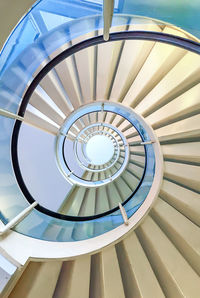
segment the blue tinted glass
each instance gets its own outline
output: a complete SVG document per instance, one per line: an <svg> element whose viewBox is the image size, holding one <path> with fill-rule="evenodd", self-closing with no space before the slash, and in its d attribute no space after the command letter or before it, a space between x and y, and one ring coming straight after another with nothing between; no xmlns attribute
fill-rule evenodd
<svg viewBox="0 0 200 298"><path fill-rule="evenodd" d="M1 220L5 223L9 222L12 219L20 212L29 205L21 192L19 188L14 174L10 157L10 148L11 138L14 122L14 120L4 117L0 116L0 128L1 126L0 133L0 198L1 214L0 212Z"/></svg>

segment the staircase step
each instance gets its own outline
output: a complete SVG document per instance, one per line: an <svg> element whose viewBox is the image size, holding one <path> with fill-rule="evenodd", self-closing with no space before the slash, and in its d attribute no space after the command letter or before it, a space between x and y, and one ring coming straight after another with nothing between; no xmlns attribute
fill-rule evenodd
<svg viewBox="0 0 200 298"><path fill-rule="evenodd" d="M181 253L195 271L200 275L200 231L198 227L183 215L171 206L159 198L156 203L154 207L151 211L151 214L153 218Z"/></svg>
<svg viewBox="0 0 200 298"><path fill-rule="evenodd" d="M163 78L176 64L186 53L184 49L176 47L170 46L167 44L156 42L155 44L141 68L138 74L126 95L123 102L125 104L137 109L135 110L139 113L142 113L142 109L140 106L136 107L149 92L160 82ZM165 27L162 32L168 34L173 34L178 33L171 28ZM180 33L180 35L185 36L185 35Z"/></svg>
<svg viewBox="0 0 200 298"><path fill-rule="evenodd" d="M200 278L183 257L177 249L155 222L153 220L149 215L145 220L140 226L137 230L137 234L144 250L153 269L163 291L166 297L190 297L197 298L199 294L200 288Z"/></svg>
<svg viewBox="0 0 200 298"><path fill-rule="evenodd" d="M117 252L125 293L127 298L140 297L148 298L150 294L153 297L158 298L165 297L148 260L136 235L133 231L126 239L120 242L117 246Z"/></svg>
<svg viewBox="0 0 200 298"><path fill-rule="evenodd" d="M125 298L124 292L121 275L118 262L115 246L113 246L103 250L101 254L102 267L103 283L103 293L104 293L103 297L108 298L114 297L119 298Z"/></svg>
<svg viewBox="0 0 200 298"><path fill-rule="evenodd" d="M80 297L87 298L89 297L89 293L90 271L90 263L91 261L90 256L83 256L85 257L80 257L77 259L73 261L68 261L64 262L60 273L54 294L52 297L55 298L63 298L67 297L74 298Z"/></svg>
<svg viewBox="0 0 200 298"><path fill-rule="evenodd" d="M53 295L59 275L61 269L62 263L61 261L51 262L30 262L27 266L21 277L11 293L11 294L8 296L12 298L30 297L30 298L41 297L51 298Z"/></svg>
<svg viewBox="0 0 200 298"><path fill-rule="evenodd" d="M198 193L200 193L200 186L199 181L200 173L200 169L199 167L185 164L181 164L172 162L165 162L164 164L165 168L164 173L164 178L165 178L170 181L174 182L181 186L183 186L189 189Z"/></svg>
<svg viewBox="0 0 200 298"><path fill-rule="evenodd" d="M198 194L178 185L169 181L165 180L163 180L162 186L159 195L161 198L180 212L186 217L188 218L194 223L199 226L200 226L200 215L199 217L200 209L200 205L199 194Z"/></svg>

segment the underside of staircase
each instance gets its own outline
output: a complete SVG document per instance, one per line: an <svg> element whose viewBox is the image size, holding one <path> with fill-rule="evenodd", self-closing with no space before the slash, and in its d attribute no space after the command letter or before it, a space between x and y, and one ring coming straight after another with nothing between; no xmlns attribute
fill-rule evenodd
<svg viewBox="0 0 200 298"><path fill-rule="evenodd" d="M5 106L3 110L10 111L10 115L0 117L0 124L3 128L1 150L2 170L8 165L7 152L11 152L13 173L20 191L27 200L21 207L33 202L33 198L39 204L31 220L31 214L14 228L15 232L47 242L75 242L81 251L82 243L90 237L100 237L111 231L117 231L118 224L117 220L121 215L121 225L126 228L119 206L125 206L133 200L135 211L127 220L137 215L144 201L134 198L143 182L148 185L149 180L144 180L150 169L151 151L157 143L161 151L161 158L155 161L156 166L163 166L163 176L158 184L158 194L133 227L127 221L127 232L99 249L71 257L66 249L66 258L55 259L30 257L25 264L10 281L2 297L25 298L46 297L65 298L145 298L178 297L195 298L200 296L200 149L200 57L198 53L200 47L197 39L179 28L162 22L129 15L116 16L116 25L111 27L110 40L106 42L102 38L103 30L101 26L73 39L73 26L68 28L68 42L62 30L57 30L23 52L5 75L1 85L0 95ZM88 162L84 152L85 144L96 136L103 136L112 142L114 148L113 159L99 165ZM11 208L14 201L14 187L8 176L0 185L1 198L6 191L10 194L2 200L2 205L9 204L5 212L5 218L12 218L20 212ZM143 126L153 132L155 138L145 142L142 134L125 114L127 108L137 115ZM33 60L43 60L30 77L29 71L33 65L25 60L27 52ZM103 20L98 16L86 19L89 28ZM52 39L64 40L56 50L51 50L49 45ZM43 222L36 219L38 213L52 218ZM101 224L103 217L110 218L104 230ZM71 222L70 226L59 224L57 220ZM65 52L66 57L56 61ZM18 94L23 91L22 102ZM116 212L116 218L111 216L111 212ZM62 151L59 146L63 139ZM84 46L89 41L92 45ZM72 126L67 127L69 120ZM18 115L22 120L12 115Z"/></svg>

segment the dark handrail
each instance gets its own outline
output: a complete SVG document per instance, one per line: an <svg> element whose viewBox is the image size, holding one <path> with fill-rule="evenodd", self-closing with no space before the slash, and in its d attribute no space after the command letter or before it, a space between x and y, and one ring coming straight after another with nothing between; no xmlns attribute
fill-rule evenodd
<svg viewBox="0 0 200 298"><path fill-rule="evenodd" d="M48 72L52 70L57 64L61 62L68 57L80 51L89 47L104 43L123 40L147 40L160 42L165 43L186 49L187 50L195 53L200 54L200 43L193 41L180 37L164 33L147 31L126 31L124 32L119 32L110 34L108 41L104 41L103 36L99 36L89 39L85 40L67 49L58 55L47 64L37 75L33 80L27 90L22 100L19 110L18 115L23 117L24 115L31 96L38 85ZM20 127L22 121L16 120L13 131L11 148L13 168L19 185L24 195L29 202L32 203L35 201L27 189L22 177L19 165L17 150L17 146ZM36 209L48 215L53 217L70 221L86 221L96 219L110 214L120 209L117 207L103 213L91 216L86 216L82 217L72 216L65 215L54 212L37 204ZM142 182L146 171L147 157L145 160L145 166L142 178L141 178L140 182L135 190L123 203L124 206L133 196L136 193ZM146 147L145 149L145 157L146 155Z"/></svg>

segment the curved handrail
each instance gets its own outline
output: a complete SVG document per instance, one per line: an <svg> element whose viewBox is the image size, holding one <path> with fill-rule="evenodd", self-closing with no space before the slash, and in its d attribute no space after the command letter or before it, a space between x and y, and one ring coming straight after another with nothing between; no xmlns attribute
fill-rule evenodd
<svg viewBox="0 0 200 298"><path fill-rule="evenodd" d="M24 96L18 114L20 116L24 116L25 110L32 94L37 86L46 75L50 71L58 64L70 56L82 50L92 46L105 43L114 41L131 40L144 40L155 41L170 44L179 47L183 48L192 52L200 54L200 43L193 41L189 40L185 38L171 35L166 33L146 31L123 31L119 32L110 34L110 37L108 41L104 40L102 35L85 40L65 50L54 58L48 63L44 66L42 70L38 73L31 83Z"/></svg>
<svg viewBox="0 0 200 298"><path fill-rule="evenodd" d="M20 106L18 116L24 116L25 112L27 106L31 96L37 86L47 73L59 63L71 55L75 54L79 51L95 45L101 44L107 42L117 41L122 40L147 40L156 41L169 44L174 45L199 54L200 52L200 44L196 42L188 40L184 38L175 36L168 34L157 32L131 31L123 32L111 33L109 41L105 41L102 36L95 37L84 41L77 44L64 51L58 55L47 64L37 75L33 80L27 90L23 98L22 102ZM35 201L30 194L25 185L22 178L18 161L17 152L17 141L21 122L17 120L13 130L12 145L12 160L15 172L18 182L22 186L22 190L25 196L31 203ZM35 208L51 216L61 219L72 221L86 221L102 217L110 214L120 209L116 207L106 212L99 214L91 216L78 217L65 215L56 213L39 205ZM134 192L123 203L124 206L133 196L138 190L141 184L145 174L146 168L145 164L145 169L141 180ZM145 148L146 151L146 145Z"/></svg>

